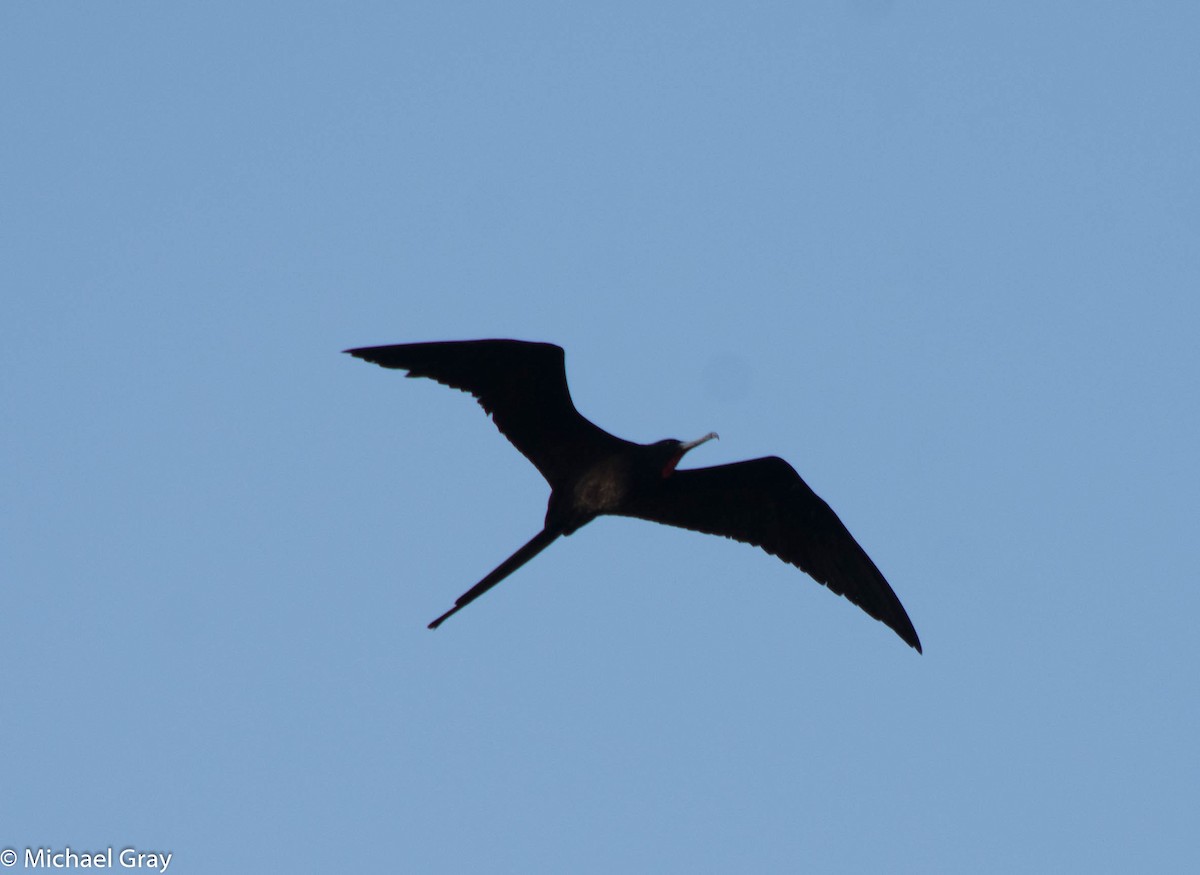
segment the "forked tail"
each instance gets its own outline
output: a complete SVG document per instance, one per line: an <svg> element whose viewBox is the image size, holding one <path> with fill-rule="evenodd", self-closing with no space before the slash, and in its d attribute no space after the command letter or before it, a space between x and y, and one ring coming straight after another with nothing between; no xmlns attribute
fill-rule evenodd
<svg viewBox="0 0 1200 875"><path fill-rule="evenodd" d="M435 629L449 617L482 595L543 550L559 536L559 531L544 529L529 541L475 585L456 600L454 607L430 623L427 628Z"/></svg>

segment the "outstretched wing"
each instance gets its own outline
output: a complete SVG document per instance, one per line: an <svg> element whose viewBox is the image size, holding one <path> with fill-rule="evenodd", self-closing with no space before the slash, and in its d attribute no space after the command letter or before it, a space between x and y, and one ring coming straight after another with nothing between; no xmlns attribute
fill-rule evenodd
<svg viewBox="0 0 1200 875"><path fill-rule="evenodd" d="M907 613L886 580L826 502L819 498L787 462L775 456L726 465L677 471L655 489L630 499L620 514L739 540L759 547L802 570L834 592L845 597L894 630L905 641L920 652L921 644Z"/></svg>
<svg viewBox="0 0 1200 875"><path fill-rule="evenodd" d="M476 340L405 344L348 349L349 354L384 367L405 370L408 377L427 377L473 395L505 436L525 455L554 487L595 458L618 451L628 443L604 431L578 413L570 397L565 373L563 348L552 344L507 340Z"/></svg>

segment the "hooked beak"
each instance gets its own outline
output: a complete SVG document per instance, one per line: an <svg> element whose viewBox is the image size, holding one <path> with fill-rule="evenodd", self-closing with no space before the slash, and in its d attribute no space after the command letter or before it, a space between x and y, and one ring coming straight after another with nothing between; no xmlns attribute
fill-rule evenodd
<svg viewBox="0 0 1200 875"><path fill-rule="evenodd" d="M713 439L719 439L719 435L713 431L704 436L692 441L681 443L680 447L681 453L685 453L706 442Z"/></svg>
<svg viewBox="0 0 1200 875"><path fill-rule="evenodd" d="M711 432L706 435L693 441L679 443L677 451L665 464L661 475L664 479L671 476L674 472L676 467L688 451L712 439L717 439L718 435L714 432Z"/></svg>

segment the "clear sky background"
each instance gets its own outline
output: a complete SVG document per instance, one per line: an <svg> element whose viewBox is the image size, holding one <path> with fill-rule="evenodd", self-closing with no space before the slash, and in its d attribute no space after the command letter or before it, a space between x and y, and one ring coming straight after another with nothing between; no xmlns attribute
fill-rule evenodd
<svg viewBox="0 0 1200 875"><path fill-rule="evenodd" d="M170 849L173 872L1196 872L1200 783L1196 544L1200 433L1200 8L1189 2L826 3L5 3L0 11L0 286L1 580L0 847ZM691 467L779 453L831 504L891 581L921 634L925 655L793 568L743 544L630 520L605 519L560 542L435 633L424 625L540 527L548 487L467 396L342 356L350 345L507 336L561 343L579 410L609 431L638 441L722 434L687 458Z"/></svg>

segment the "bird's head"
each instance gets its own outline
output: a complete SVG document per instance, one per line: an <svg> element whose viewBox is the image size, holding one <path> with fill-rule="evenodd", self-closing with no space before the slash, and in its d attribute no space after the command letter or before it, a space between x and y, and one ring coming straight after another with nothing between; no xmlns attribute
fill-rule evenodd
<svg viewBox="0 0 1200 875"><path fill-rule="evenodd" d="M655 443L654 447L663 449L664 463L660 473L664 480L671 475L685 454L692 449L710 440L719 438L718 434L713 431L695 440L684 442L674 439L668 439Z"/></svg>

